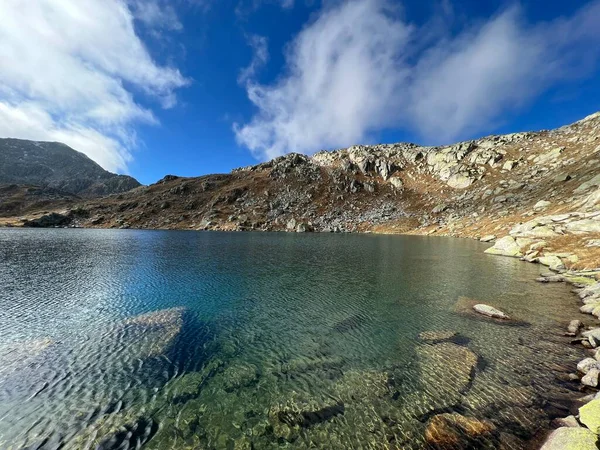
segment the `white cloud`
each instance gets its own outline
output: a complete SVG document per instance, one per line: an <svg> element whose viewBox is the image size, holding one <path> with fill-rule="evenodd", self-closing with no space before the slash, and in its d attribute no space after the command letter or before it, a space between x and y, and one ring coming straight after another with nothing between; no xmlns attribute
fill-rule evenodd
<svg viewBox="0 0 600 450"><path fill-rule="evenodd" d="M171 107L176 103L175 90L189 83L176 69L157 65L136 33L133 23L134 18L125 0L31 0L25 8L21 0L3 0L0 5L0 59L8 63L0 65L0 111L3 118L0 132L1 136L43 140L59 140L85 153L108 170L126 171L134 138L133 126L136 122L157 123L151 110L137 102L135 97L141 94L158 100L162 107Z"/></svg>
<svg viewBox="0 0 600 450"><path fill-rule="evenodd" d="M600 0L593 1L572 16L541 24L528 24L519 7L513 7L482 23L475 24L456 35L450 35L443 25L451 13L442 20L433 19L422 27L411 26L402 19L386 0L354 0L326 9L295 38L286 51L286 69L278 81L270 85L260 85L250 79L247 83L248 96L259 112L245 125L234 125L237 141L264 159L292 151L309 153L324 148L347 146L368 140L370 134L388 127L402 127L415 131L429 142L447 142L471 134L489 131L504 114L516 110L556 83L587 75L594 69L600 56Z"/></svg>

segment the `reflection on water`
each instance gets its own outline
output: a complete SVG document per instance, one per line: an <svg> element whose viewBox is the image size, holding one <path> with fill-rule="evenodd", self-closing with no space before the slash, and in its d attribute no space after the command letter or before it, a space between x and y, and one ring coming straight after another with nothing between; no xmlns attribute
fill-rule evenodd
<svg viewBox="0 0 600 450"><path fill-rule="evenodd" d="M577 307L565 286L542 286L532 281L539 269L515 260L484 255L481 243L453 239L356 235L311 235L94 230L0 230L0 448L125 448L188 449L339 448L523 448L547 429L551 418L564 413L576 387L558 381L558 376L571 368L578 355L565 344L560 332ZM469 309L470 299L494 305L519 320L509 325L473 316Z"/></svg>

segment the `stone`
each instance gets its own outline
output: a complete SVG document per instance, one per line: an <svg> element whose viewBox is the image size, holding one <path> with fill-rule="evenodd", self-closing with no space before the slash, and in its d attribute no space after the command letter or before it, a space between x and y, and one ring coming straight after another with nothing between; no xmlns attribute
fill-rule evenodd
<svg viewBox="0 0 600 450"><path fill-rule="evenodd" d="M582 373L586 374L593 368L597 368L598 366L598 361L593 358L585 358L584 360L580 361L577 365L577 370Z"/></svg>
<svg viewBox="0 0 600 450"><path fill-rule="evenodd" d="M574 336L576 335L583 326L583 323L579 320L572 320L569 324L567 330L567 332Z"/></svg>
<svg viewBox="0 0 600 450"><path fill-rule="evenodd" d="M570 175L566 173L560 173L554 177L554 182L559 183L565 182L570 180L572 178L571 175Z"/></svg>
<svg viewBox="0 0 600 450"><path fill-rule="evenodd" d="M426 342L431 343L435 343L449 340L458 335L455 331L424 331L419 334L419 339Z"/></svg>
<svg viewBox="0 0 600 450"><path fill-rule="evenodd" d="M595 434L600 434L600 399L596 399L579 408L579 414L581 423L582 423Z"/></svg>
<svg viewBox="0 0 600 450"><path fill-rule="evenodd" d="M573 415L569 415L569 416L562 418L557 418L552 421L552 425L556 428L565 427L572 427L576 428L581 427L581 426L577 420Z"/></svg>
<svg viewBox="0 0 600 450"><path fill-rule="evenodd" d="M545 153L538 156L534 158L533 162L536 164L542 164L551 163L557 160L564 150L563 146L562 148L557 148Z"/></svg>
<svg viewBox="0 0 600 450"><path fill-rule="evenodd" d="M467 175L463 173L458 173L451 176L450 177L447 182L448 186L457 189L464 189L473 184L475 180Z"/></svg>
<svg viewBox="0 0 600 450"><path fill-rule="evenodd" d="M401 178L397 177L391 177L389 180L389 181L396 190L401 190L404 188L404 184Z"/></svg>
<svg viewBox="0 0 600 450"><path fill-rule="evenodd" d="M589 330L582 333L582 334L584 337L591 338L599 342L600 342L600 328L594 328L596 329ZM595 310L592 312L593 313Z"/></svg>
<svg viewBox="0 0 600 450"><path fill-rule="evenodd" d="M432 209L432 213L434 214L438 214L448 209L448 206L445 204L438 204Z"/></svg>
<svg viewBox="0 0 600 450"><path fill-rule="evenodd" d="M286 229L289 231L293 231L295 230L297 225L297 221L293 218L289 220L286 225Z"/></svg>
<svg viewBox="0 0 600 450"><path fill-rule="evenodd" d="M472 307L475 311L483 315L494 318L507 320L511 318L505 313L495 308L488 305L482 304L477 304Z"/></svg>
<svg viewBox="0 0 600 450"><path fill-rule="evenodd" d="M551 202L543 200L541 200L536 203L533 208L535 212L536 211L540 211L545 209L551 205Z"/></svg>
<svg viewBox="0 0 600 450"><path fill-rule="evenodd" d="M490 242L495 240L496 238L496 236L494 235L487 235L480 238L481 243L482 242Z"/></svg>
<svg viewBox="0 0 600 450"><path fill-rule="evenodd" d="M555 256L545 256L538 259L539 263L548 266L551 270L556 271L566 270L565 269L565 267L562 261L559 257Z"/></svg>
<svg viewBox="0 0 600 450"><path fill-rule="evenodd" d="M576 193L580 193L584 192L592 187L596 187L600 186L600 174L599 174L595 176L590 180L582 184L577 188L576 188L574 192Z"/></svg>
<svg viewBox="0 0 600 450"><path fill-rule="evenodd" d="M597 436L589 430L585 428L563 427L552 432L546 440L540 450L597 450L596 444Z"/></svg>
<svg viewBox="0 0 600 450"><path fill-rule="evenodd" d="M471 449L478 441L492 438L492 433L497 429L492 422L485 420L481 420L471 417L466 417L457 413L446 413L436 415L431 418L428 423L425 432L425 439L428 444L435 448L442 449Z"/></svg>
<svg viewBox="0 0 600 450"><path fill-rule="evenodd" d="M575 234L596 233L600 232L600 220L586 219L576 221L565 224L566 231Z"/></svg>
<svg viewBox="0 0 600 450"><path fill-rule="evenodd" d="M512 160L509 160L505 162L502 167L502 170L511 171L517 164L517 162Z"/></svg>
<svg viewBox="0 0 600 450"><path fill-rule="evenodd" d="M598 383L600 374L600 370L596 367L592 367L587 373L581 380L581 383L586 386L593 387L598 387Z"/></svg>
<svg viewBox="0 0 600 450"><path fill-rule="evenodd" d="M485 253L489 254L515 257L522 256L521 250L512 236L505 236L495 242L494 246L485 250Z"/></svg>

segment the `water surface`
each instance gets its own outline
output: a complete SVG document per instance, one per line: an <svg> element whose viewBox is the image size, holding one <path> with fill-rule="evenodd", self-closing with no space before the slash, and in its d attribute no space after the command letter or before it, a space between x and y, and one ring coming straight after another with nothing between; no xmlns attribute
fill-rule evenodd
<svg viewBox="0 0 600 450"><path fill-rule="evenodd" d="M558 382L557 375L571 369L578 356L559 335L578 307L565 285L541 285L533 281L540 268L511 259L484 255L485 245L469 240L397 236L108 230L38 230L6 229L0 233L0 448L208 448L254 449L271 448L426 448L426 429L436 414L456 412L490 422L494 430L468 442L469 448L524 448L547 429L551 418L564 413L574 387ZM509 312L517 321L509 325L477 317L469 312L473 299ZM423 341L418 334L427 331L453 331L456 335L445 342Z"/></svg>

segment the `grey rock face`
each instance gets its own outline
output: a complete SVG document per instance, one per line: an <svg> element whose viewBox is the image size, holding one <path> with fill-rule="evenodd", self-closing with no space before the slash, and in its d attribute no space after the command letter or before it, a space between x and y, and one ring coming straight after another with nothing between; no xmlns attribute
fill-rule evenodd
<svg viewBox="0 0 600 450"><path fill-rule="evenodd" d="M0 139L0 183L13 184L39 185L84 197L99 197L127 191L140 186L139 182L130 176L114 174L105 170L86 156L63 144L54 142L39 142L15 139Z"/></svg>

